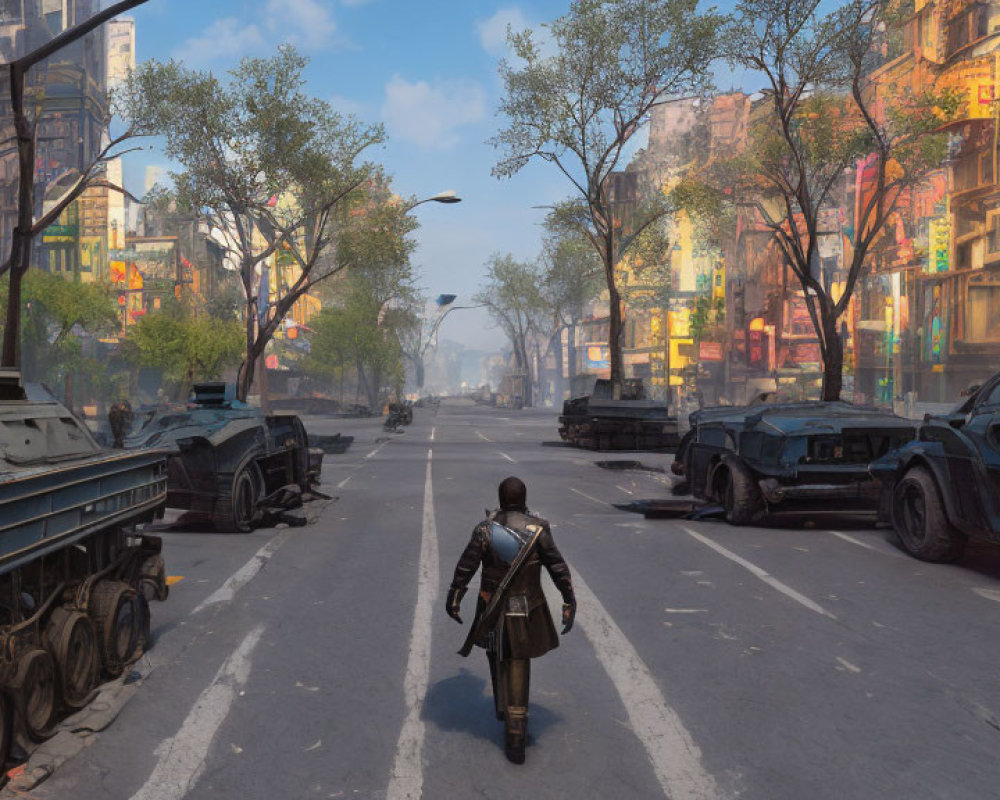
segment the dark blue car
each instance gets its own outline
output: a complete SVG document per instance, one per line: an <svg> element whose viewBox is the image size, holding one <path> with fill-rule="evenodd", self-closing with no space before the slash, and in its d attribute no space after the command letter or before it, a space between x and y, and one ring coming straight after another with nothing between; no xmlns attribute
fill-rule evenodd
<svg viewBox="0 0 1000 800"><path fill-rule="evenodd" d="M1000 372L971 393L964 402L948 414L926 416L915 440L873 462L870 467L873 476L881 481L883 489L881 508L882 520L891 522L900 543L907 552L921 560L937 562L955 561L962 556L969 536L1000 543L1000 377Z"/></svg>

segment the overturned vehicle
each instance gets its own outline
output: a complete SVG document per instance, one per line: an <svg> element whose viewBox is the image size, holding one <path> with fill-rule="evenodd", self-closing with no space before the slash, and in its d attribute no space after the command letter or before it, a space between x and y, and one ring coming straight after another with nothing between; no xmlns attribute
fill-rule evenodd
<svg viewBox="0 0 1000 800"><path fill-rule="evenodd" d="M728 523L745 526L775 511L848 511L877 512L881 488L869 472L869 463L914 438L915 424L886 411L846 403L817 401L709 408L690 414L691 427L679 446L671 471L683 478L681 488L698 498L722 505Z"/></svg>
<svg viewBox="0 0 1000 800"><path fill-rule="evenodd" d="M627 379L623 382L622 397L618 400L612 399L611 380L597 378L592 394L565 400L558 430L561 439L576 446L600 451L619 450L667 450L677 447L679 440L677 418L669 414L663 403L646 399L642 379Z"/></svg>
<svg viewBox="0 0 1000 800"><path fill-rule="evenodd" d="M961 558L969 537L1000 544L1000 377L999 373L971 392L969 397L948 414L926 416L915 440L875 461L871 466L872 475L880 480L883 488L881 515L883 521L891 521L900 545L914 557L931 562L950 562Z"/></svg>
<svg viewBox="0 0 1000 800"><path fill-rule="evenodd" d="M236 400L233 385L209 382L194 384L194 401L186 411L158 410L139 422L141 426L125 439L125 449L159 448L169 451L166 506L209 516L216 529L223 532L245 532L251 530L267 507L293 507L319 483L323 449L311 446L302 421L294 414L265 414L261 409L248 407Z"/></svg>

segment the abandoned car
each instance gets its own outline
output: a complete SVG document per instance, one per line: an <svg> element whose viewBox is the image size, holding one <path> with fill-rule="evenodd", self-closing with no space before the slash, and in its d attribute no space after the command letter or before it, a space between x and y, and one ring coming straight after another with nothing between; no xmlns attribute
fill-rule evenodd
<svg viewBox="0 0 1000 800"><path fill-rule="evenodd" d="M662 450L676 447L678 443L677 418L669 414L667 407L663 403L647 399L642 379L626 379L623 384L620 400L613 400L611 380L597 379L592 393L564 401L562 414L559 418L559 434L562 440L579 447L601 451L618 450Z"/></svg>
<svg viewBox="0 0 1000 800"><path fill-rule="evenodd" d="M285 498L309 492L319 481L323 449L309 447L309 439L301 420L294 414L265 414L261 409L247 407L235 400L234 386L221 383L195 383L193 401L185 411L159 409L136 423L141 426L125 439L125 449L157 448L170 450L168 461L167 506L210 516L217 531L244 532L251 530L271 497L281 493Z"/></svg>
<svg viewBox="0 0 1000 800"><path fill-rule="evenodd" d="M708 408L690 414L691 427L680 445L672 470L684 479L683 488L697 498L722 505L728 523L744 526L776 511L877 511L880 488L868 472L870 462L913 438L915 424L886 411L843 402L818 402L760 403L745 406Z"/></svg>
<svg viewBox="0 0 1000 800"><path fill-rule="evenodd" d="M881 515L883 521L890 521L901 547L918 559L935 562L955 561L961 557L969 537L1000 543L1000 377L999 373L971 392L966 400L947 415L926 415L915 440L875 461L871 466L872 475L880 480L883 488Z"/></svg>

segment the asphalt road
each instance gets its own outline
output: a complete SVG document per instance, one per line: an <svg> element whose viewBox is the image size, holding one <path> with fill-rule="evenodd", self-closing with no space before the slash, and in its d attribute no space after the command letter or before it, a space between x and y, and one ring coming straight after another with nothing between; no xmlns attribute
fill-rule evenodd
<svg viewBox="0 0 1000 800"><path fill-rule="evenodd" d="M310 527L231 536L194 532L165 533L168 573L183 576L166 603L152 606L156 645L147 657L154 668L114 724L28 796L42 798L231 799L317 798L739 798L745 800L1000 798L1000 548L973 546L961 566L926 565L901 554L882 531L848 518L795 519L771 527L738 529L713 521L647 520L612 505L667 494L665 473L601 469L595 461L630 458L663 469L670 456L646 454L601 455L558 446L553 413L509 412L458 404L418 412L403 434L385 436L377 420L306 420L317 433L350 432L357 440L346 454L325 459L324 486L337 497ZM480 650L465 660L455 654L466 633L443 613L444 598L455 562L501 479L512 473L526 480L531 510L551 520L556 541L572 568L580 604L577 625L558 649L533 664L527 764L518 767L503 758L501 725L492 715L487 666ZM471 591L463 609L467 624L474 608Z"/></svg>

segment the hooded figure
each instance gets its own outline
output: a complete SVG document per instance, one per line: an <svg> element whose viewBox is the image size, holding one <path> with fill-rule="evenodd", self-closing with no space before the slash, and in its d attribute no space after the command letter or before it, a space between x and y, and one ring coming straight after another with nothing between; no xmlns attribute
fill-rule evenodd
<svg viewBox="0 0 1000 800"><path fill-rule="evenodd" d="M482 573L475 618L460 654L466 657L474 645L487 649L497 718L505 722L505 749L508 759L519 764L524 762L527 729L530 659L538 657L558 646L559 641L541 586L541 567L545 567L563 598L562 617L563 635L572 629L576 605L569 568L554 543L548 521L530 514L526 506L526 486L517 477L507 477L499 486L499 506L477 525L457 565L447 599L446 613L461 624L460 605L470 580L481 565Z"/></svg>

